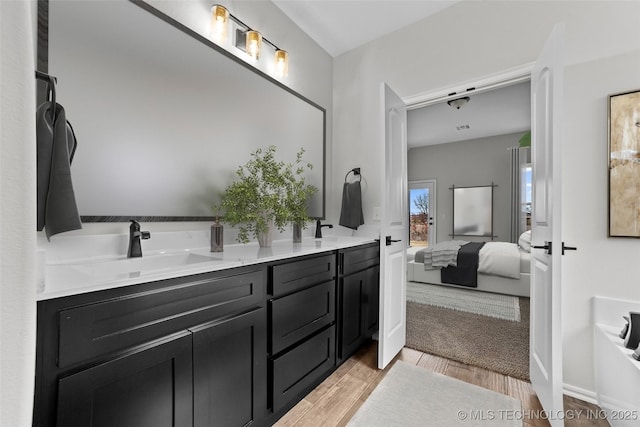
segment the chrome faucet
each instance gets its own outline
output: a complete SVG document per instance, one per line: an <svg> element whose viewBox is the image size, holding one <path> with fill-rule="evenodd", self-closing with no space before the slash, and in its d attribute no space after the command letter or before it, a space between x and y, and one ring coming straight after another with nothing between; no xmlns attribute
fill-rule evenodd
<svg viewBox="0 0 640 427"><path fill-rule="evenodd" d="M316 222L316 225L315 238L322 238L322 230L321 232L322 227L334 228L332 224L321 224L321 220L319 218Z"/></svg>
<svg viewBox="0 0 640 427"><path fill-rule="evenodd" d="M131 220L129 239L129 245L127 254L127 258L142 257L141 239L150 239L150 232L140 230L140 225L136 220Z"/></svg>

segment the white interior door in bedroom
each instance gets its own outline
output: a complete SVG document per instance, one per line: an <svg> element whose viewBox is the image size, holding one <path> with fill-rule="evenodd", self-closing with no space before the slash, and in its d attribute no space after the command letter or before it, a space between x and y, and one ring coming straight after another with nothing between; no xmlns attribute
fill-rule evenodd
<svg viewBox="0 0 640 427"><path fill-rule="evenodd" d="M533 68L531 76L533 185L532 236L531 277L530 376L533 387L553 427L563 426L564 422L559 417L563 409L562 382L561 278L561 186L560 177L562 133L563 45L564 25L558 24L553 30Z"/></svg>
<svg viewBox="0 0 640 427"><path fill-rule="evenodd" d="M380 308L378 362L378 367L382 369L400 352L406 341L406 252L408 236L407 159L407 111L404 102L386 84L381 83L381 140L383 181L381 199L380 256Z"/></svg>

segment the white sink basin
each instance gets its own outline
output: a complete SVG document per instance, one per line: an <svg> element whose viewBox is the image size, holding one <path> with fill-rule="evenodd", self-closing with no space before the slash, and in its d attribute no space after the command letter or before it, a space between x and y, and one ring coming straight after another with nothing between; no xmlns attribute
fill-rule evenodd
<svg viewBox="0 0 640 427"><path fill-rule="evenodd" d="M321 238L314 239L317 241L323 241L329 243L334 243L339 244L346 243L350 243L355 241L366 240L365 238L350 236L332 235L328 235Z"/></svg>
<svg viewBox="0 0 640 427"><path fill-rule="evenodd" d="M201 263L214 261L215 259L209 256L190 253L179 253L177 254L166 254L150 256L138 258L131 258L73 265L72 268L84 274L96 277L111 277L126 274L161 270Z"/></svg>

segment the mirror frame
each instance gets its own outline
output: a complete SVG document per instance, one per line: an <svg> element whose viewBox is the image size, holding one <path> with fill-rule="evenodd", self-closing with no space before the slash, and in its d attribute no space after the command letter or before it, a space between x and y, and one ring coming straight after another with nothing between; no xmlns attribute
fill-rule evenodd
<svg viewBox="0 0 640 427"><path fill-rule="evenodd" d="M323 120L322 127L323 132L322 139L323 143L322 152L322 192L321 196L322 210L322 216L312 219L325 219L326 215L326 147L327 125L326 109L259 69L244 61L188 27L142 0L127 0L146 11L212 49L216 52L253 72L262 78L321 111ZM37 70L48 74L49 50L49 0L38 0L37 15L38 22L37 27ZM81 222L127 222L131 219L143 222L181 222L214 221L214 216L108 216L87 216L81 215ZM37 104L44 102L46 95L46 84L37 80Z"/></svg>

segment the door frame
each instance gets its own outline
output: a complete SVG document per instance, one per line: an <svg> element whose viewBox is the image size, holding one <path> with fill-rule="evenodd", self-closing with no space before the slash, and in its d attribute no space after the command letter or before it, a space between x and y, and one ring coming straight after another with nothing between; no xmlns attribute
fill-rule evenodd
<svg viewBox="0 0 640 427"><path fill-rule="evenodd" d="M428 245L432 246L436 243L437 237L437 179L422 179L420 180L416 180L408 181L408 187L409 193L412 188L423 188L429 186L433 189L429 193L429 212L430 216L429 233ZM409 216L411 210L410 201L409 199ZM433 228L433 234L431 231Z"/></svg>
<svg viewBox="0 0 640 427"><path fill-rule="evenodd" d="M463 94L476 94L496 89L518 83L531 80L535 62L531 62L513 68L507 69L497 73L480 77L464 82L415 95L407 96L402 98L406 105L408 110L416 109L426 106L444 102L453 99L458 98ZM467 88L476 88L472 91L467 91ZM561 377L561 384L564 384ZM533 323L533 317L530 322Z"/></svg>
<svg viewBox="0 0 640 427"><path fill-rule="evenodd" d="M458 98L463 94L477 94L493 90L518 83L531 80L531 74L535 63L531 62L516 67L510 68L494 74L487 75L430 91L414 95L407 96L402 98L407 107L407 110L411 110L434 104L445 102L449 100ZM468 92L467 88L475 88Z"/></svg>

